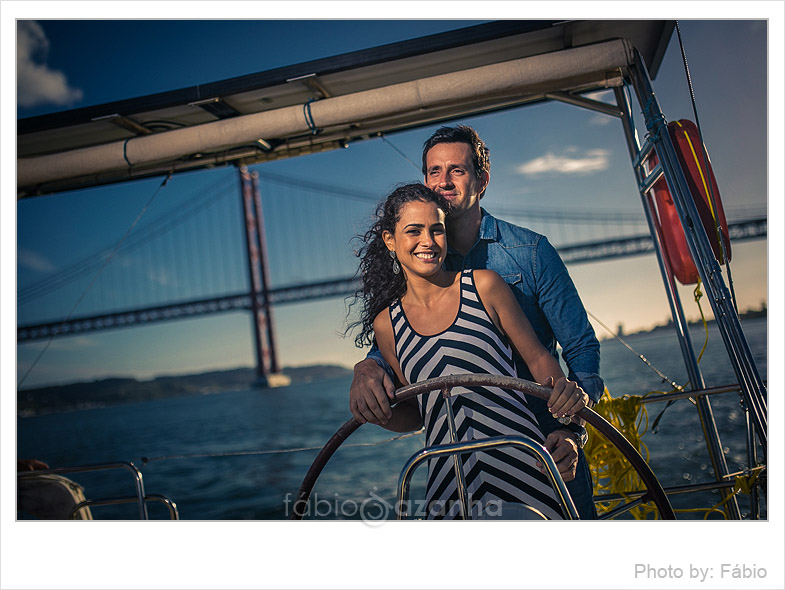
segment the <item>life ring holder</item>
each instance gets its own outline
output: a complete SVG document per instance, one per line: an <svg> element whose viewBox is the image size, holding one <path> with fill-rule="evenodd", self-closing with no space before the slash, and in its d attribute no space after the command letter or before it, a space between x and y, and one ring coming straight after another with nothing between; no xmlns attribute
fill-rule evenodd
<svg viewBox="0 0 785 590"><path fill-rule="evenodd" d="M697 224L701 224L708 238L716 260L722 265L731 261L731 244L729 230L718 186L708 154L700 141L700 132L694 123L686 119L668 123L667 127L681 168L698 214ZM684 285L696 284L699 280L699 273L688 246L683 227L665 178L661 177L651 188L657 207L657 221L662 234L665 257L675 277ZM656 154L652 153L649 164L652 168L658 164L659 160Z"/></svg>
<svg viewBox="0 0 785 590"><path fill-rule="evenodd" d="M432 391L450 389L457 387L497 387L519 391L547 401L551 393L551 389L523 379L489 374L460 374L440 377L405 386L397 390L393 396L392 405ZM676 520L675 514L664 490L649 466L640 454L619 431L600 415L588 408L583 408L577 415L591 425L623 454L640 476L646 488L646 492L640 501L653 501L663 520ZM362 425L353 416L338 429L319 452L308 470L297 494L293 507L291 520L302 520L313 488L319 476L329 460L344 441Z"/></svg>

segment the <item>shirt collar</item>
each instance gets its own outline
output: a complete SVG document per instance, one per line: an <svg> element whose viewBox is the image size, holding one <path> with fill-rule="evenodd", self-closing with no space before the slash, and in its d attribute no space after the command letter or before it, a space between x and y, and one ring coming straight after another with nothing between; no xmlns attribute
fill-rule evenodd
<svg viewBox="0 0 785 590"><path fill-rule="evenodd" d="M469 255L474 248L481 240L490 241L498 241L498 222L494 217L481 208L481 222L476 242L467 255ZM448 245L448 254L459 257L462 261L465 257L452 247Z"/></svg>
<svg viewBox="0 0 785 590"><path fill-rule="evenodd" d="M478 235L478 240L498 241L498 227L497 220L481 207L481 222Z"/></svg>

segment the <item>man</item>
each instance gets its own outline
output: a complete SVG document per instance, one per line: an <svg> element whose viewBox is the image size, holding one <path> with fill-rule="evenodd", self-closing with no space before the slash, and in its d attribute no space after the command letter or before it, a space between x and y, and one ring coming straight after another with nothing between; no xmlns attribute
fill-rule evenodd
<svg viewBox="0 0 785 590"><path fill-rule="evenodd" d="M474 130L466 126L440 128L423 144L423 164L424 184L443 195L451 204L447 226L448 252L445 264L449 270L474 269L490 269L499 273L510 286L542 344L556 357L556 342L561 345L563 358L569 370L569 378L578 382L595 404L605 388L599 373L599 345L577 292L562 261L544 236L494 218L479 206L490 179L489 150ZM590 474L582 449L586 431L573 424L565 427L548 412L546 402L529 395L529 403L546 438L545 444L555 461L582 518L596 518ZM350 408L357 421L384 424L391 416L389 400L395 388L379 352L374 348L367 358L355 365L353 381L350 390ZM533 380L523 363L520 378Z"/></svg>

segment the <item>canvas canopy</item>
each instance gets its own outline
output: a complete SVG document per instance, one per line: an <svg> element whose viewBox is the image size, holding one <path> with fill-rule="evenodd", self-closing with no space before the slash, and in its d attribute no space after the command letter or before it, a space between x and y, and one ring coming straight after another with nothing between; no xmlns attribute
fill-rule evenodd
<svg viewBox="0 0 785 590"><path fill-rule="evenodd" d="M232 163L250 164L343 147L352 142L415 127L552 98L569 99L582 93L621 85L637 49L651 72L656 72L674 25L665 21L606 21L544 22L502 21L297 65L207 85L18 121L17 187L21 197Z"/></svg>

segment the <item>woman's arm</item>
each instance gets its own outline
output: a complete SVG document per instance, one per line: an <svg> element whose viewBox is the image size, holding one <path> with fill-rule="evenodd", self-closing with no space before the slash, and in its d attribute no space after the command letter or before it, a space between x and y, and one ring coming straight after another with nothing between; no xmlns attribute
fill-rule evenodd
<svg viewBox="0 0 785 590"><path fill-rule="evenodd" d="M416 399L411 399L400 402L390 409L389 400L364 400L368 403L379 403L389 409L387 421L383 421L379 424L386 429L396 432L407 432L417 430L422 427L423 422ZM396 388L408 384L402 372L394 350L394 337L389 312L386 308L375 319L373 324L376 341L385 360L392 368L396 376L395 383ZM363 400L358 400L358 403L363 403Z"/></svg>
<svg viewBox="0 0 785 590"><path fill-rule="evenodd" d="M510 288L496 272L488 270L475 270L474 275L476 288L481 299L493 322L509 340L512 347L517 351L528 367L533 377L541 384L554 387L548 402L549 411L556 417L571 415L583 408L588 400L588 396L575 382L567 380L558 362L539 341L530 323L521 309Z"/></svg>

